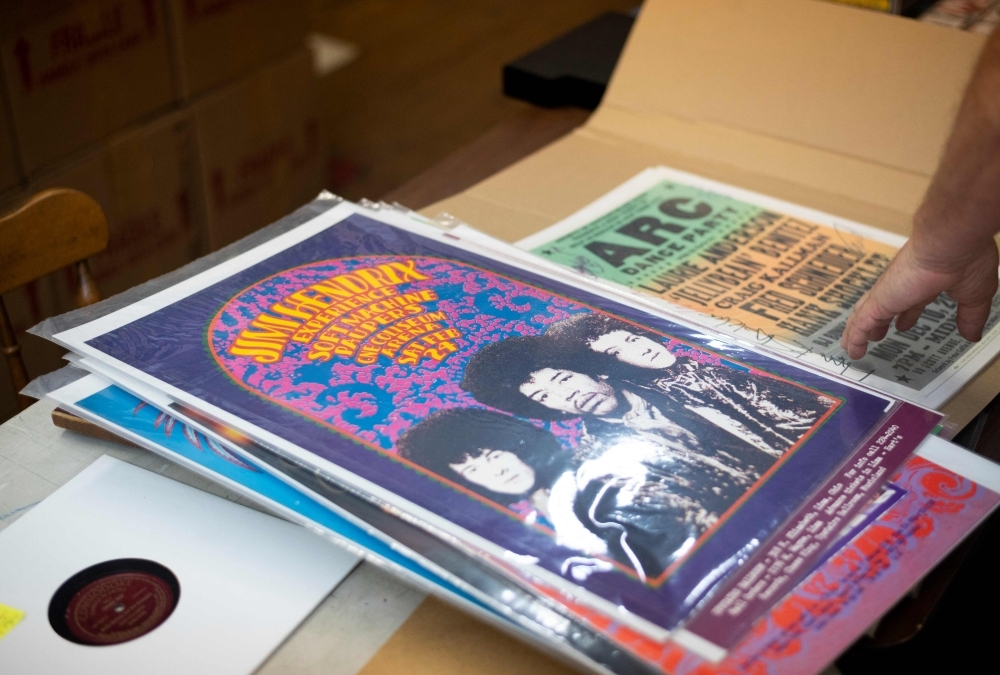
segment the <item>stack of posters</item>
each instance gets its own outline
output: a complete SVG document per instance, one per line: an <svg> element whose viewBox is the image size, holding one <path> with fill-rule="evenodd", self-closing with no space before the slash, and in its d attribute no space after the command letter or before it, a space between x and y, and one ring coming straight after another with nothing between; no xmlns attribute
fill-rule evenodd
<svg viewBox="0 0 1000 675"><path fill-rule="evenodd" d="M853 378L830 372L824 358L810 359L709 326L704 315L604 280L589 265L564 266L484 236L465 225L446 231L409 212L321 199L266 231L150 285L37 327L34 331L70 349L74 365L92 374L48 394L70 411L218 480L567 659L599 672L692 672L699 669L818 671L922 576L1000 501L1000 474L988 463L933 436L944 420L919 393L957 386L951 362L926 382L902 390L880 371ZM636 213L615 226L642 240L678 235L674 248L692 269L706 232L713 232L721 265L736 237L746 236L793 268L788 252L811 235L807 256L827 253L827 243L800 221L696 192L656 196L663 218ZM891 241L873 250L856 237L846 239L828 264L892 256ZM638 255L639 245L601 239L600 258ZM988 358L981 350L963 350L959 362Z"/></svg>

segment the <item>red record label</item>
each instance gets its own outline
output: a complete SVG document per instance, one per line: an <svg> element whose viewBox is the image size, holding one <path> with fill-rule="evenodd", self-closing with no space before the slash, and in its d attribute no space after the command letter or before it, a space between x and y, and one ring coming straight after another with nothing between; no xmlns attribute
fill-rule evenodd
<svg viewBox="0 0 1000 675"><path fill-rule="evenodd" d="M179 583L171 571L158 563L140 559L119 559L96 564L74 575L60 586L50 602L49 621L55 632L66 639L79 644L97 646L115 645L136 639L154 630L170 617L176 606L180 595Z"/></svg>
<svg viewBox="0 0 1000 675"><path fill-rule="evenodd" d="M149 632L158 626L170 615L175 601L172 589L161 578L141 572L122 572L92 581L81 589L71 598L66 613L66 624L69 631L82 642L89 644L114 644L134 639Z"/></svg>

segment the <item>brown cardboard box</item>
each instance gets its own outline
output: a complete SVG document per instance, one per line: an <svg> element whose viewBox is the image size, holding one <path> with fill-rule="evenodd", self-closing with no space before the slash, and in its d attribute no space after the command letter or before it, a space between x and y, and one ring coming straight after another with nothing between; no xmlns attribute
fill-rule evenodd
<svg viewBox="0 0 1000 675"><path fill-rule="evenodd" d="M192 118L188 112L182 111L115 136L102 148L77 161L47 173L30 183L29 187L2 205L4 211L35 192L52 187L71 187L87 193L99 202L109 221L108 249L88 260L102 296L107 297L172 270L192 260L199 253L201 232L200 185ZM4 301L23 347L30 375L36 376L60 366L60 350L39 339L23 335L24 330L47 317L73 309L74 279L67 268L6 294ZM6 368L0 367L0 419L13 412L13 399L9 397Z"/></svg>
<svg viewBox="0 0 1000 675"><path fill-rule="evenodd" d="M171 28L172 55L174 60L178 96L187 98L203 93L303 47L307 26L307 14L304 0L167 0L167 10Z"/></svg>
<svg viewBox="0 0 1000 675"><path fill-rule="evenodd" d="M232 242L281 217L315 197L321 188L321 159L316 86L308 53L302 50L292 56L197 102L193 107L206 200L208 245L213 250Z"/></svg>
<svg viewBox="0 0 1000 675"><path fill-rule="evenodd" d="M30 175L171 103L173 96L165 27L160 3L155 0L46 0L28 3L4 0L0 5L3 22L0 32L0 49L10 104L24 171Z"/></svg>
<svg viewBox="0 0 1000 675"><path fill-rule="evenodd" d="M904 235L941 156L961 97L984 38L906 19L830 3L805 0L648 0L631 34L600 108L583 127L525 160L453 198L428 208L428 212L446 211L510 242L557 222L646 167L663 164L866 223ZM1000 391L1000 362L995 362L942 408L960 428Z"/></svg>

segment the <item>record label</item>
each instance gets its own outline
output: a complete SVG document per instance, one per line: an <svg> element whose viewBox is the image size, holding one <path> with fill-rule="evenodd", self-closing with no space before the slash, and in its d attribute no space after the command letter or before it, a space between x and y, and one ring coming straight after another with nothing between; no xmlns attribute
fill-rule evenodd
<svg viewBox="0 0 1000 675"><path fill-rule="evenodd" d="M54 630L65 639L81 644L98 646L120 644L137 638L150 632L163 623L173 611L179 598L179 584L170 570L150 560L123 559L104 562L81 571L65 582L54 595L49 608L49 620Z"/></svg>

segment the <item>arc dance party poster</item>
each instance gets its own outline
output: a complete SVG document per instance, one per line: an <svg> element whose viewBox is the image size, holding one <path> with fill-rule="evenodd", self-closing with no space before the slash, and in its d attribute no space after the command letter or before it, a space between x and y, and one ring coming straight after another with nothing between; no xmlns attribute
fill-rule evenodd
<svg viewBox="0 0 1000 675"><path fill-rule="evenodd" d="M573 215L519 242L518 246L552 262L636 290L719 332L758 344L780 354L921 405L939 408L995 357L1000 346L1000 300L996 298L981 341L973 344L959 336L955 322L956 304L943 293L927 305L916 325L906 332L893 329L861 359L851 361L838 343L853 307L886 268L906 237L669 168L649 168Z"/></svg>

